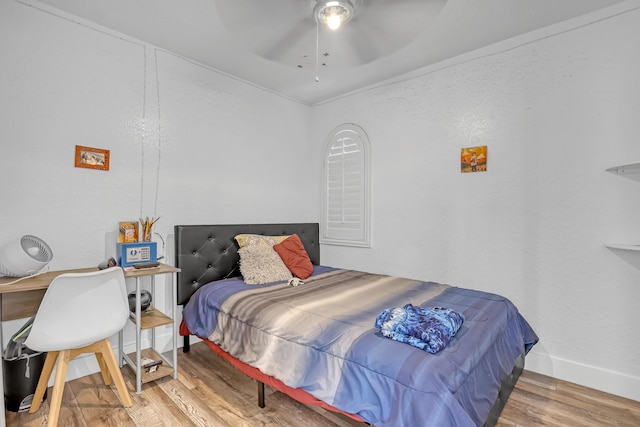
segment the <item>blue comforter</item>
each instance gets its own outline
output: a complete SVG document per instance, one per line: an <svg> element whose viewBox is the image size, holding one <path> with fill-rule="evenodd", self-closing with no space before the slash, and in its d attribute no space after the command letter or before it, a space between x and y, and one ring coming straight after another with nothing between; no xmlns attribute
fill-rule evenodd
<svg viewBox="0 0 640 427"><path fill-rule="evenodd" d="M357 415L375 426L471 426L483 424L495 400L502 381L511 371L518 356L538 341L537 336L509 299L497 295L439 284L353 271L316 267L314 274L299 287L291 287L285 283L251 286L238 279L228 279L204 286L195 293L183 312L183 318L191 333L214 342L233 356L294 388L300 388L340 410ZM443 350L435 354L383 337L371 323L384 308L402 306L406 304L423 307L448 307L464 315L464 322Z"/></svg>

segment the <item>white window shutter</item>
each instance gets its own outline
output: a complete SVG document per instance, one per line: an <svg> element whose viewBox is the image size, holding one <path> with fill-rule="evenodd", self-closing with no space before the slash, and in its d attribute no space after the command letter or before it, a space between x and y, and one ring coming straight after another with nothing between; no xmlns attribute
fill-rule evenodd
<svg viewBox="0 0 640 427"><path fill-rule="evenodd" d="M338 127L330 134L325 151L323 184L324 188L323 219L321 237L321 243L370 247L369 218L369 143L365 132L358 126L351 124L345 124Z"/></svg>

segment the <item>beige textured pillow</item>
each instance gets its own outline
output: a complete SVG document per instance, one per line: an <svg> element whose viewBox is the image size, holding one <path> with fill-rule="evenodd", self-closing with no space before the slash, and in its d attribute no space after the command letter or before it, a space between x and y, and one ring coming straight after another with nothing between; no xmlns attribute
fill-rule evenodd
<svg viewBox="0 0 640 427"><path fill-rule="evenodd" d="M271 246L263 245L255 245L242 247L238 252L240 256L240 271L246 284L261 284L282 281L287 281L293 277L291 273L278 254Z"/></svg>
<svg viewBox="0 0 640 427"><path fill-rule="evenodd" d="M268 246L272 247L276 244L280 243L289 237L289 235L279 236L269 236L253 234L240 234L235 236L235 240L236 240L240 248L247 246Z"/></svg>

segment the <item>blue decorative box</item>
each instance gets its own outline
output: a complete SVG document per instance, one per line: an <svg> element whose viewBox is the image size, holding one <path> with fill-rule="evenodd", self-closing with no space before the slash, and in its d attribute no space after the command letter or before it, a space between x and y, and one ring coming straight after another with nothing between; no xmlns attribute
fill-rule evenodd
<svg viewBox="0 0 640 427"><path fill-rule="evenodd" d="M138 242L136 243L119 243L117 246L117 256L120 267L128 267L138 263L153 262L157 261L157 242Z"/></svg>

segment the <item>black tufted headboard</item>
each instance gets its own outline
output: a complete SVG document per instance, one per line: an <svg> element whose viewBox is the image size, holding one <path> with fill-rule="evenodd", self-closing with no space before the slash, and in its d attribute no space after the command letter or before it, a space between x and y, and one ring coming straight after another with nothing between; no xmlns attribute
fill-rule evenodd
<svg viewBox="0 0 640 427"><path fill-rule="evenodd" d="M201 286L213 281L240 275L238 247L234 237L239 234L284 235L298 234L313 264L317 266L320 262L319 233L319 223L294 223L292 224L238 224L216 225L178 225L174 227L175 237L176 267L180 268L181 272L177 274L177 304L182 305L186 304L193 293Z"/></svg>

